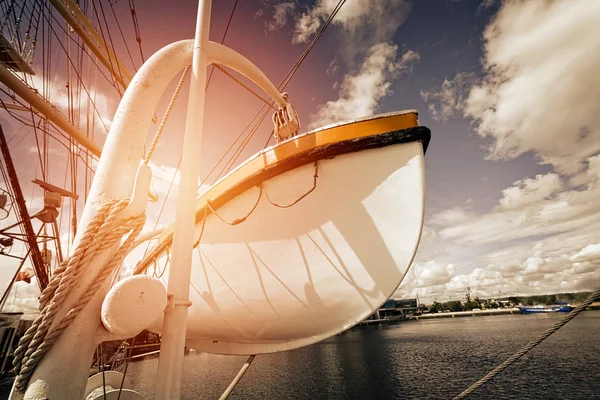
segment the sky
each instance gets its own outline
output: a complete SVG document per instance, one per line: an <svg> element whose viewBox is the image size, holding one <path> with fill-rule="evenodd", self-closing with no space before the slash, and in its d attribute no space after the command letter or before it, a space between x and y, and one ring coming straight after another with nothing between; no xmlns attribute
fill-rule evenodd
<svg viewBox="0 0 600 400"><path fill-rule="evenodd" d="M600 18L600 2L592 0L522 1L464 0L411 1L407 0L347 0L336 18L285 89L298 112L304 131L334 122L391 111L417 108L421 125L431 128L432 139L426 155L426 209L423 236L414 262L394 297L416 297L425 302L460 299L470 287L476 297L491 297L593 290L600 288L600 74L600 33L596 23ZM224 43L248 57L276 84L283 78L331 12L338 0L299 1L239 0ZM201 177L205 176L263 103L216 70L207 92L207 120L201 156ZM171 42L193 37L197 2L146 0L136 10L145 58ZM28 182L41 175L33 133L2 111L0 115L30 209L41 208L41 191ZM153 159L154 190L164 199L179 158L187 91L185 86ZM95 126L95 140L102 145L119 100L119 93L103 78L95 75L93 87L98 118L86 117L97 112L83 113L78 126ZM52 85L45 89L38 74L33 82L60 108L67 107L65 61L58 54L49 64L53 74ZM50 145L48 181L62 187L70 187L65 177L66 153L59 145ZM221 42L235 0L220 0L213 3L211 40ZM126 1L113 5L135 65L139 68L140 58ZM36 305L36 285L19 282L8 301L8 310L29 310ZM173 190L159 220L160 202L148 207L149 231L153 222L164 228L175 218ZM271 129L268 117L236 161L236 165L264 147ZM3 260L0 288L12 277L15 263ZM133 72L123 40L115 33L116 51ZM64 242L68 242L68 207L62 212ZM171 95L165 95L157 115L162 115ZM107 23L112 32L118 32L118 25L110 17ZM204 189L215 179L214 174L202 181ZM77 214L83 209L83 197L77 204ZM40 70L40 60L33 63Z"/></svg>

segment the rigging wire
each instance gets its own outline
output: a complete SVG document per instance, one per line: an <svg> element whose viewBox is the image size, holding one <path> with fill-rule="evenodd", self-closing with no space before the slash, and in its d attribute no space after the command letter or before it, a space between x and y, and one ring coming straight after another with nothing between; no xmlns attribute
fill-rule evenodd
<svg viewBox="0 0 600 400"><path fill-rule="evenodd" d="M58 36L56 32L50 23L48 23L49 28L52 32L58 41L58 42L65 53L68 61L71 65L74 70L78 80L81 84L88 97L88 100L100 118L100 122L108 134L109 130L104 121L95 103L92 99L91 93L83 82L81 75L74 64L73 61L69 55L67 50ZM70 39L68 31L63 28L64 33L66 34L68 39ZM71 115L69 115L71 121L74 122Z"/></svg>
<svg viewBox="0 0 600 400"><path fill-rule="evenodd" d="M268 106L269 107L270 107L276 111L279 110L271 103L273 102L266 99L257 93L223 68L217 64L213 64L213 67L218 69L220 71L239 85L245 89Z"/></svg>
<svg viewBox="0 0 600 400"><path fill-rule="evenodd" d="M127 40L126 40L122 29L115 11L114 6L115 3L109 1L109 4L113 15L115 20L122 39L124 43L126 50L135 72L137 72L137 68L128 45Z"/></svg>
<svg viewBox="0 0 600 400"><path fill-rule="evenodd" d="M89 53L84 46L79 43L71 37L68 38L78 46L80 51L84 52L94 64L105 79L105 80L119 92L119 89L112 78L108 76L97 62L94 56ZM50 17L48 17L45 13L43 14L48 26L48 31L52 30L52 31L59 42L60 40L58 36L52 27L52 23L49 18L51 18L56 24L63 32L67 37L67 30L62 26L60 22L52 13L49 5L46 3L46 8ZM46 52L46 47L48 47L48 57L51 57L51 45L52 41L50 39L49 34L47 40L47 45L42 47L43 54ZM50 62L47 62L45 73L44 76L50 76L50 71L49 66Z"/></svg>
<svg viewBox="0 0 600 400"><path fill-rule="evenodd" d="M322 36L346 1L347 0L339 0L338 2L325 22L313 39L299 58L282 80L277 87L279 91L283 90L291 80L299 68ZM253 119L254 120L258 114L262 113L261 117L252 130L248 134L223 168L215 180L216 181L224 174L226 174L232 167L254 135L259 127L267 116L268 110L264 104L259 110ZM225 155L229 152L244 133L248 126L247 126L234 141L231 146L227 149ZM222 157L218 163L220 163L224 157ZM209 175L213 172L215 168L209 173ZM267 143L269 142L272 132Z"/></svg>
<svg viewBox="0 0 600 400"><path fill-rule="evenodd" d="M35 128L36 124L32 124L38 153L38 157L40 164L40 168L43 180L47 182L46 177L45 171L46 172L44 163L42 159L42 155L43 153L40 147L40 146L37 129ZM34 119L34 115L32 109L31 111L31 116L33 122Z"/></svg>
<svg viewBox="0 0 600 400"><path fill-rule="evenodd" d="M106 54L108 55L108 59L110 67L113 72L118 70L120 78L121 78L121 82L125 82L122 75L122 71L117 64L115 69L116 61L113 65L113 59L110 55L110 53L102 25L96 6L94 1L92 1L92 7L94 11L98 24L102 38L102 40L105 46ZM115 86L121 98L123 94L121 91L121 87L115 83ZM109 30L107 25L107 32L112 46L112 37ZM103 11L102 3L100 0L100 6ZM104 18L104 19L106 23L106 19ZM117 80L113 78L113 80Z"/></svg>
<svg viewBox="0 0 600 400"><path fill-rule="evenodd" d="M145 63L145 59L142 48L142 39L136 12L134 0L129 0L129 5L136 39L140 53L142 64Z"/></svg>
<svg viewBox="0 0 600 400"><path fill-rule="evenodd" d="M588 307L594 302L600 300L600 289L590 294L590 295L585 301L566 315L551 327L545 331L495 368L482 378L473 384L458 395L452 400L459 400L465 398L480 387L517 361L538 345L565 325Z"/></svg>
<svg viewBox="0 0 600 400"><path fill-rule="evenodd" d="M155 231L162 215L171 190L173 186L182 160L182 156L180 156L178 163L170 183L162 205L155 223L154 229ZM238 0L235 0L232 10L230 14L228 22L221 40L222 45L225 41L237 6ZM211 81L212 73L214 70L214 63L213 68L205 86L205 90L207 90L209 86ZM143 255L145 256L150 247L150 242L149 240ZM132 10L132 15L135 15L134 6ZM141 38L139 42L140 44L140 53L141 51ZM129 0L132 5L134 0ZM135 27L136 22L134 22ZM202 182L205 180L201 180ZM143 53L142 56L143 59Z"/></svg>
<svg viewBox="0 0 600 400"><path fill-rule="evenodd" d="M223 38L222 36L221 44L223 44L228 33L238 2L238 0L235 0L228 22L224 31ZM207 80L206 89L208 89L216 64L213 64L209 75Z"/></svg>
<svg viewBox="0 0 600 400"><path fill-rule="evenodd" d="M56 140L57 142L68 150L69 148L68 144L65 144L61 139L69 140L70 138L61 130L52 124L48 125L56 132L56 136L48 131L47 129L44 129L45 134ZM33 128L34 123L24 119L18 116L5 107L5 102L0 98L0 104L9 115L25 126ZM4 89L0 87L0 93L1 91L24 108L32 109L31 107L13 97L13 96ZM18 141L10 147L10 150L14 150L19 143L24 139L25 135L23 135ZM80 156L79 157L82 162L86 165L88 169L94 172L93 168ZM98 157L94 155L89 155L94 161L98 161ZM38 115L39 118L46 123L48 122L43 117ZM11 141L17 136L14 134ZM48 169L47 164L44 168ZM47 147L47 143L44 145ZM47 152L47 148L44 150Z"/></svg>

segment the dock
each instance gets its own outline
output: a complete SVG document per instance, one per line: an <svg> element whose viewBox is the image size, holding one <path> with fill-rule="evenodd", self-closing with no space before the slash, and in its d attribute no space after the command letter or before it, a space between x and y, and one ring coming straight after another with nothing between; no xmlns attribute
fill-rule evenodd
<svg viewBox="0 0 600 400"><path fill-rule="evenodd" d="M485 316L493 315L514 314L520 314L520 310L517 308L507 308L503 309L490 309L471 311L444 312L423 314L418 316L414 316L413 319L417 320L421 319L444 318L470 317Z"/></svg>

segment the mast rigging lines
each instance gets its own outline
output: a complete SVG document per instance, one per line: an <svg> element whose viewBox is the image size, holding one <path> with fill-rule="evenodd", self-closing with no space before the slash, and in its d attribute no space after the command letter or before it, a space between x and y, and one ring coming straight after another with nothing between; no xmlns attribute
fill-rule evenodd
<svg viewBox="0 0 600 400"><path fill-rule="evenodd" d="M17 68L2 57L0 75L8 90L0 88L1 92L17 104L8 104L0 97L0 103L12 117L33 130L41 174L44 181L48 180L48 170L49 138L53 138L67 150L68 157L63 186L67 185L69 174L71 190L78 190L78 163L82 162L85 167L85 187L87 192L89 171L93 171L89 164L90 151L99 157L101 149L93 140L96 117L108 133L108 129L95 102L96 93L89 89L93 81L93 72L97 71L106 76L97 63L96 58L103 62L114 78L108 82L119 82L124 89L131 77L115 54L113 39L109 32L110 47L104 36L98 34L92 24L78 6L71 0L49 0L65 18L66 24L57 20L48 3L38 0L13 0L0 3L4 18L0 21L4 35L8 29L11 44L3 39L0 44L9 43L14 54L21 55L29 69ZM53 59L60 62L61 54L66 59L66 101L67 111L65 116L41 95L49 96L54 82L49 78L58 64ZM39 33L43 42L41 64L42 82L37 84L39 91L33 88L35 80L26 74L16 74L6 69L7 64L13 69L33 74L30 68ZM108 22L101 3L98 11L92 1L100 30L104 24L108 29ZM71 204L71 224L69 234L75 233L77 213L74 199ZM135 17L136 35L142 58L141 35ZM58 41L62 52L57 55L51 50L53 41ZM45 285L44 275L35 267L39 284ZM89 67L86 84L84 80L86 54ZM40 249L36 246L27 253L34 255ZM55 29L57 24L65 36L60 36ZM86 0L81 2L81 7L85 8L90 3ZM24 99L29 105L22 104L15 94ZM27 136L23 133L13 148ZM82 97L87 99L87 107L83 108ZM82 132L78 127L83 124L87 133ZM84 156L79 143L86 147ZM30 115L16 115L24 111ZM65 131L67 142L62 140ZM62 129L57 129L49 120ZM74 30L79 36L71 35ZM92 52L86 51L86 44ZM121 94L120 88L116 85L117 90ZM38 130L43 133L41 139ZM26 223L23 216L20 221ZM132 13L136 12L133 4ZM64 216L70 215L65 211Z"/></svg>
<svg viewBox="0 0 600 400"><path fill-rule="evenodd" d="M255 119L260 115L259 119L223 167L217 176L214 180L215 181L229 172L262 123L266 117L269 111L266 105L263 105L257 112L246 126L207 175L203 181L205 181L213 172L235 145ZM314 47L322 36L346 1L347 0L339 0L338 2L316 35L296 62L291 68L276 88L281 92L285 88ZM264 147L266 147L272 136L272 131Z"/></svg>

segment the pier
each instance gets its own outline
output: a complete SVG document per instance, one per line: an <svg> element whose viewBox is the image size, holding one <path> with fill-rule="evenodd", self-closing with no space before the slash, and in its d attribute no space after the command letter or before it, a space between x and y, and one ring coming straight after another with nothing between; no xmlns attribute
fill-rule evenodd
<svg viewBox="0 0 600 400"><path fill-rule="evenodd" d="M494 309L476 310L468 311L446 312L433 313L423 314L418 316L414 316L413 319L417 320L421 319L444 318L468 317L487 316L492 315L515 314L520 314L520 310L517 308L506 308L502 309Z"/></svg>

